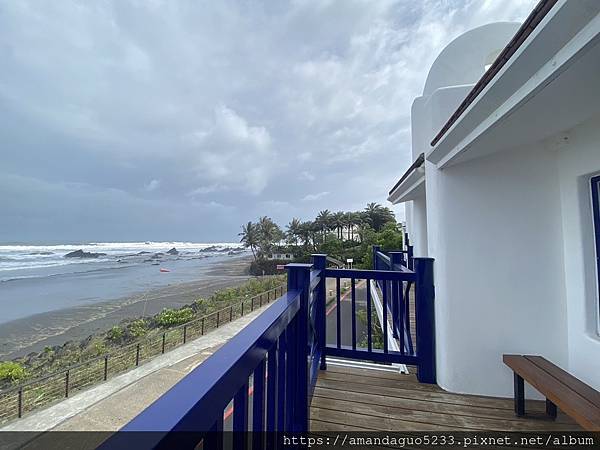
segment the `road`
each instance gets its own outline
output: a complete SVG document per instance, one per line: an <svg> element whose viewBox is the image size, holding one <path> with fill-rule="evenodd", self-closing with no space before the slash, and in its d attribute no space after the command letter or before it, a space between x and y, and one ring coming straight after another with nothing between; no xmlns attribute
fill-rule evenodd
<svg viewBox="0 0 600 450"><path fill-rule="evenodd" d="M341 345L352 346L352 313L351 290L349 289L347 293L342 294L340 304L341 340ZM326 306L326 339L328 345L336 345L337 337L337 305L335 300ZM366 283L363 281L356 283L355 291L357 312L366 310ZM356 322L357 344L366 336L366 323L363 323L357 316ZM351 282L348 281L348 287Z"/></svg>

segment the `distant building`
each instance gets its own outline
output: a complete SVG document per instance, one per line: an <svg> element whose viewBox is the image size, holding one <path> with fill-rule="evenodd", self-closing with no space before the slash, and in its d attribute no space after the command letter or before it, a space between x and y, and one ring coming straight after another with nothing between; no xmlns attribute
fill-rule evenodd
<svg viewBox="0 0 600 450"><path fill-rule="evenodd" d="M273 253L267 258L270 260L293 260L294 258L293 254L289 253Z"/></svg>
<svg viewBox="0 0 600 450"><path fill-rule="evenodd" d="M444 388L456 392L511 396L513 375L502 363L502 353L540 354L600 390L599 278L598 259L600 252L600 208L598 192L600 181L600 1L560 1L537 8L521 29L517 23L494 23L468 31L449 44L431 66L422 94L412 104L412 151L414 163L388 194L392 204L406 203L407 226L416 255L435 257L435 308L438 384Z"/></svg>

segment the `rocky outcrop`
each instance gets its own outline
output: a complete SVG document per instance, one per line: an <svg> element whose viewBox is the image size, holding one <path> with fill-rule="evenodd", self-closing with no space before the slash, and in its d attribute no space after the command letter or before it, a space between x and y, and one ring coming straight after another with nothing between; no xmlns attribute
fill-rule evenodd
<svg viewBox="0 0 600 450"><path fill-rule="evenodd" d="M172 248L168 251L166 253L170 255L179 255L179 251L174 247Z"/></svg>
<svg viewBox="0 0 600 450"><path fill-rule="evenodd" d="M100 253L86 252L80 249L69 253L63 256L66 258L97 258L101 256L106 256L106 253Z"/></svg>

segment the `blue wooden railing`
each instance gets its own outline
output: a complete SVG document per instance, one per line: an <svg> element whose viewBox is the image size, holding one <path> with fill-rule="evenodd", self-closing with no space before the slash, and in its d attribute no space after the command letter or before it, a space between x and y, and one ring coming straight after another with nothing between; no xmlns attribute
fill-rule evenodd
<svg viewBox="0 0 600 450"><path fill-rule="evenodd" d="M326 370L326 356L331 356L384 363L417 365L419 381L435 384L434 324L433 319L433 260L429 258L414 258L414 271L400 265L400 253L391 251L389 255L377 254L377 259L390 262L385 269L361 270L327 268L326 255L313 255L311 264L288 264L288 291L215 353L124 427L121 431L153 431L142 435L145 441L135 444L145 448L193 447L202 440L205 449L223 449L223 430L231 426L225 420L224 410L233 402L232 431L252 431L251 448L275 448L276 432L304 433L309 430L309 409L319 370ZM326 278L335 279L337 312L336 316L337 334L335 343L326 343ZM357 280L366 280L366 345L362 345L357 330ZM351 324L341 322L341 279L350 279ZM411 282L415 286L413 304L415 309L416 345L405 343L410 336L409 289ZM404 332L398 334L399 351L389 349L387 324L390 319ZM117 433L105 443L105 448L129 448L128 433ZM233 448L246 449L250 443L246 433L232 433ZM383 324L373 318L373 295L382 296ZM350 327L351 345L342 345L341 330L345 325ZM383 335L383 348L377 348L373 338L378 329Z"/></svg>

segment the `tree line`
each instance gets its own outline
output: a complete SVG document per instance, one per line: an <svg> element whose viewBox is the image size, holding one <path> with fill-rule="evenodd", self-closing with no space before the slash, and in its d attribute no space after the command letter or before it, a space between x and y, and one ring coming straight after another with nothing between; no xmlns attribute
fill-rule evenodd
<svg viewBox="0 0 600 450"><path fill-rule="evenodd" d="M275 253L288 253L293 255L296 260L306 260L311 253L326 253L337 258L354 258L360 264L366 264L371 260L367 254L370 250L370 246L376 244L398 248L402 245L402 235L392 210L377 203L368 203L363 210L346 212L332 212L327 209L320 211L314 220L303 221L294 217L286 226L284 230L269 217L264 216L255 222L250 221L243 225L239 234L241 243L252 252L255 262L263 261L270 258Z"/></svg>

